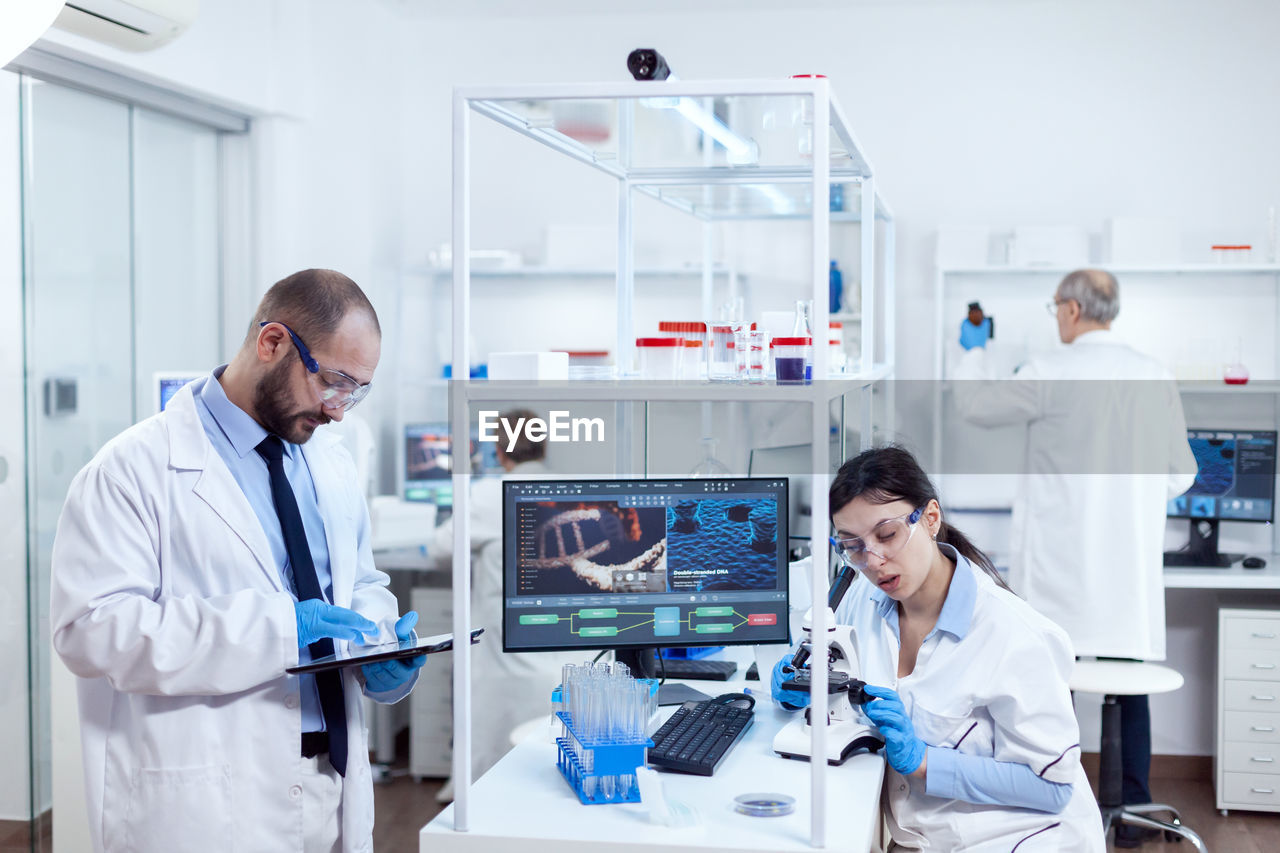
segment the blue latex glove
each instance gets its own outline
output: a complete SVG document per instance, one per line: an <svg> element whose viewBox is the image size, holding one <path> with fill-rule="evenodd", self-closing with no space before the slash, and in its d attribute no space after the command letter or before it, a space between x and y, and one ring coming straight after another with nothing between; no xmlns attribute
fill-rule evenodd
<svg viewBox="0 0 1280 853"><path fill-rule="evenodd" d="M877 726L886 742L885 749L890 765L898 772L906 776L918 769L925 756L926 744L915 735L913 725L899 696L892 689L867 685L864 689L864 693L877 698L863 705L863 711Z"/></svg>
<svg viewBox="0 0 1280 853"><path fill-rule="evenodd" d="M967 350L977 347L985 347L991 335L991 319L985 317L979 325L975 326L966 319L961 324L959 341L962 347Z"/></svg>
<svg viewBox="0 0 1280 853"><path fill-rule="evenodd" d="M797 709L807 707L810 703L810 697L808 692L800 692L782 689L782 683L795 675L794 670L784 673L782 668L789 665L792 658L790 653L777 663L773 670L771 684L771 691L774 699L788 708Z"/></svg>
<svg viewBox="0 0 1280 853"><path fill-rule="evenodd" d="M362 669L368 691L374 693L385 693L399 688L409 681L425 662L426 654L411 658L382 661L364 665ZM398 639L403 640L411 638L418 619L417 611L409 611L400 617L395 626L395 632Z"/></svg>
<svg viewBox="0 0 1280 853"><path fill-rule="evenodd" d="M329 638L353 641L362 639L365 634L376 634L378 629L374 623L353 610L329 604L319 599L308 599L295 603L298 642L299 648L304 648L323 638Z"/></svg>

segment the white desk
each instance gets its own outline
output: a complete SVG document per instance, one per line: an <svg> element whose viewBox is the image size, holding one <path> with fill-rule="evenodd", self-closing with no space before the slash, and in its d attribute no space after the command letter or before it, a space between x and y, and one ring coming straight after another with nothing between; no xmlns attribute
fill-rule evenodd
<svg viewBox="0 0 1280 853"><path fill-rule="evenodd" d="M469 804L470 831L454 832L452 805L420 831L420 853L529 853L606 850L616 853L689 848L744 853L763 851L810 851L810 764L778 757L770 748L774 734L790 716L759 695L753 725L710 778L663 772L662 777L668 799L686 803L697 809L701 823L693 827L677 829L650 824L644 804L582 805L556 768L556 747L543 732L516 747L472 786ZM858 754L841 766L827 768L826 849L866 853L878 839L880 794L885 765L880 755ZM768 818L750 817L733 812L734 796L755 792L785 793L796 798L796 810L789 816ZM700 682L693 685L706 692L741 690L740 683Z"/></svg>
<svg viewBox="0 0 1280 853"><path fill-rule="evenodd" d="M1280 554L1261 554L1267 565L1260 569L1245 569L1239 560L1227 569L1205 568L1164 568L1164 585L1166 589L1178 588L1187 589L1229 589L1236 590L1259 589L1280 590Z"/></svg>

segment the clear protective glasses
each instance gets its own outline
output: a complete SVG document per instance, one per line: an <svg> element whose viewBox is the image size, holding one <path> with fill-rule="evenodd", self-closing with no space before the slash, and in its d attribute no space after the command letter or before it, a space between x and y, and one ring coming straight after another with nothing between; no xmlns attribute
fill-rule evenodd
<svg viewBox="0 0 1280 853"><path fill-rule="evenodd" d="M287 331L300 356L305 369L317 380L321 404L327 408L348 411L364 399L370 391L372 383L362 384L346 374L335 369L321 367L311 354L310 350L293 330L283 323L275 322ZM259 324L260 328L276 321L264 321Z"/></svg>
<svg viewBox="0 0 1280 853"><path fill-rule="evenodd" d="M831 536L829 540L842 561L858 569L866 568L869 554L877 556L886 561L892 560L903 550L913 535L925 508L921 506L909 513L898 517L884 520L877 524L866 538L856 537L837 539Z"/></svg>

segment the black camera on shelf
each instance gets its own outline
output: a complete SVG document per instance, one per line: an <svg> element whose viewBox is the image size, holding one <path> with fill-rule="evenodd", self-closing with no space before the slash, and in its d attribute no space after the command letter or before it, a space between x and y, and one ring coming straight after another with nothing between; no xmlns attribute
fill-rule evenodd
<svg viewBox="0 0 1280 853"><path fill-rule="evenodd" d="M654 49L646 48L640 48L632 51L629 55L627 61L628 70L636 80L667 80L672 74L671 70L663 56Z"/></svg>

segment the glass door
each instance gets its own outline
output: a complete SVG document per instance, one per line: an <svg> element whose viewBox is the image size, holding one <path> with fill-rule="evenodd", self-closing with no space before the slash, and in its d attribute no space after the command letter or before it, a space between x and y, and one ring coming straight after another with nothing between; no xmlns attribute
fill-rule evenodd
<svg viewBox="0 0 1280 853"><path fill-rule="evenodd" d="M26 260L25 273L28 403L27 440L31 766L31 811L42 831L33 835L33 849L48 850L44 831L53 800L54 753L80 751L74 681L54 659L48 622L50 552L63 499L74 475L108 438L131 424L133 410L131 373L132 351L129 106L52 84L29 80L23 91Z"/></svg>
<svg viewBox="0 0 1280 853"><path fill-rule="evenodd" d="M29 660L29 745L28 813L31 817L30 850L50 851L50 836L57 836L59 850L90 849L84 803L76 680L53 653L48 619L51 547L63 501L74 476L109 439L154 411L153 373L164 370L207 370L219 362L222 346L219 221L220 131L64 86L25 77L22 88L24 283L27 391L27 441Z"/></svg>

